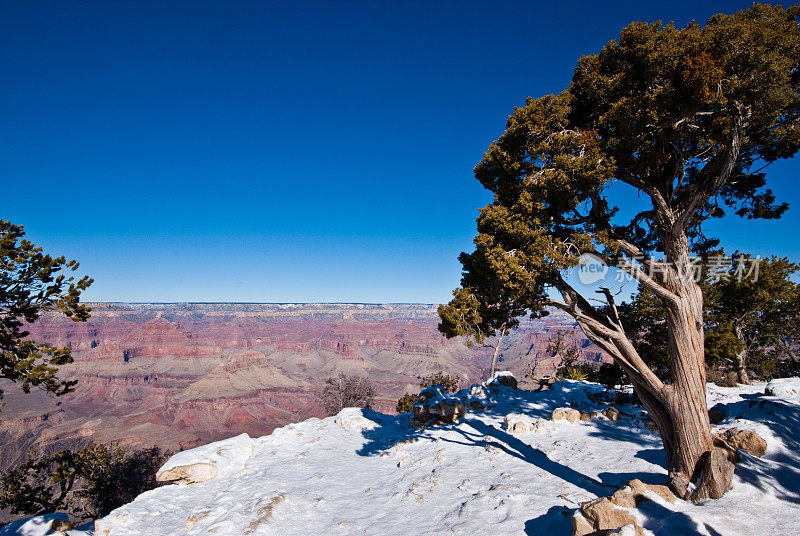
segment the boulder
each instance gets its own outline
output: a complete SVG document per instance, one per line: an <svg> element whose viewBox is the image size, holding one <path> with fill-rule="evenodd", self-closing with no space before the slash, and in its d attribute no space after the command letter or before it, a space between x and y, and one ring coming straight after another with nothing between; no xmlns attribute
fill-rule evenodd
<svg viewBox="0 0 800 536"><path fill-rule="evenodd" d="M580 420L583 421L587 421L591 419L592 418L590 414L591 413L581 411L580 414Z"/></svg>
<svg viewBox="0 0 800 536"><path fill-rule="evenodd" d="M571 423L578 422L581 418L581 413L579 410L571 408L556 408L553 412L551 417L551 421L566 420Z"/></svg>
<svg viewBox="0 0 800 536"><path fill-rule="evenodd" d="M654 493L670 503L675 502L675 496L666 485L644 484L640 479L634 479L611 495L609 498L615 505L626 508L636 507L643 502L649 500L645 493L649 492Z"/></svg>
<svg viewBox="0 0 800 536"><path fill-rule="evenodd" d="M607 532L607 536L635 536L641 533L641 531L637 531L638 526L633 524L629 524L612 531Z"/></svg>
<svg viewBox="0 0 800 536"><path fill-rule="evenodd" d="M781 378L772 380L765 386L765 394L768 396L772 396L792 400L800 399L800 378Z"/></svg>
<svg viewBox="0 0 800 536"><path fill-rule="evenodd" d="M515 377L511 372L507 371L499 371L491 378L486 382L487 387L490 387L494 385L500 385L511 388L515 390L517 389L518 383Z"/></svg>
<svg viewBox="0 0 800 536"><path fill-rule="evenodd" d="M595 532L595 529L581 513L580 510L573 515L572 520L573 532L573 536L584 536L589 535Z"/></svg>
<svg viewBox="0 0 800 536"><path fill-rule="evenodd" d="M722 434L713 434L713 446L721 449L725 450L729 461L734 464L740 463L740 457L737 449L732 446L723 438Z"/></svg>
<svg viewBox="0 0 800 536"><path fill-rule="evenodd" d="M545 376L545 377L533 380L538 383L538 385L534 392L539 392L545 390L550 390L556 381L555 377L549 376Z"/></svg>
<svg viewBox="0 0 800 536"><path fill-rule="evenodd" d="M491 409L496 403L490 395L489 392L489 388L483 384L478 385L473 385L469 388L463 389L454 395L457 398L462 401L462 403L477 411L485 409Z"/></svg>
<svg viewBox="0 0 800 536"><path fill-rule="evenodd" d="M630 524L636 525L636 519L628 512L617 506L607 497L603 497L581 504L580 511L587 523L593 530L589 532L578 533L574 536L583 536L599 531L603 531L614 530ZM636 534L643 534L639 528Z"/></svg>
<svg viewBox="0 0 800 536"><path fill-rule="evenodd" d="M584 536L592 534L635 534L640 536L644 534L643 530L637 523L636 518L627 509L635 508L644 502L650 500L646 493L650 492L659 496L669 503L673 503L676 499L667 486L645 484L638 479L634 479L608 497L603 497L583 503L572 519L574 536Z"/></svg>
<svg viewBox="0 0 800 536"><path fill-rule="evenodd" d="M534 424L529 416L518 414L510 414L505 417L504 423L506 430L510 433L514 434L527 433L533 431L537 425Z"/></svg>
<svg viewBox="0 0 800 536"><path fill-rule="evenodd" d="M753 430L740 430L736 428L732 428L721 434L715 434L715 438L723 439L729 445L735 449L739 449L744 451L751 455L759 458L763 457L767 449L767 442L762 438Z"/></svg>
<svg viewBox="0 0 800 536"><path fill-rule="evenodd" d="M734 464L729 458L729 454L726 449L715 447L710 451L705 453L699 462L700 468L700 475L695 489L690 498L694 501L700 500L704 494L713 499L719 499L728 491L732 488L732 480L734 472Z"/></svg>
<svg viewBox="0 0 800 536"><path fill-rule="evenodd" d="M419 427L454 422L467 412L467 408L458 397L449 395L440 385L434 385L423 390L419 395L413 409L412 424Z"/></svg>
<svg viewBox="0 0 800 536"><path fill-rule="evenodd" d="M602 412L608 419L612 421L617 421L621 419L621 415L618 409L614 406L610 406Z"/></svg>
<svg viewBox="0 0 800 536"><path fill-rule="evenodd" d="M721 404L717 404L708 410L709 415L709 419L711 423L715 424L719 423L726 418L726 414Z"/></svg>
<svg viewBox="0 0 800 536"><path fill-rule="evenodd" d="M194 484L210 480L223 473L234 473L242 470L254 447L254 443L248 434L244 433L237 436L178 453L169 458L165 464L157 471L156 478L158 482L168 482Z"/></svg>

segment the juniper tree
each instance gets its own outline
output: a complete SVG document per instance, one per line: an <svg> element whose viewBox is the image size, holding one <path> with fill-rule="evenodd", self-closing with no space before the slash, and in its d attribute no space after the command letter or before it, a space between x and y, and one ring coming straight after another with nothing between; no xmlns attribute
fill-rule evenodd
<svg viewBox="0 0 800 536"><path fill-rule="evenodd" d="M706 405L702 292L692 276L691 251L704 251L715 243L704 234L704 223L729 211L746 218L778 218L786 209L766 186L765 164L795 155L800 142L800 5L786 9L757 4L748 10L712 17L702 26L694 22L681 30L671 24L634 22L597 54L580 57L569 87L559 94L529 99L509 117L504 134L490 146L475 169L476 178L494 194L494 201L480 211L471 262L465 265L461 289L474 293L475 280L500 284L489 304L501 304L508 300L538 316L552 306L571 314L589 339L610 354L629 376L638 395L660 430L672 489L681 497L719 497L731 486L723 472L712 470L719 455L714 453ZM603 291L608 315L566 280L565 271L576 266L582 254L592 253L609 265L632 276L665 306L671 382L664 382L646 365L620 323L611 292ZM626 220L618 210L619 196L641 195L648 205ZM475 265L489 268L485 273L474 273Z"/></svg>
<svg viewBox="0 0 800 536"><path fill-rule="evenodd" d="M58 366L72 362L70 348L56 348L27 339L29 333L24 326L34 322L46 311L58 310L75 321L85 321L89 316L90 308L80 302L80 295L93 281L86 276L78 280L68 274L78 269L78 263L73 260L68 261L63 257L52 257L24 238L24 228L0 219L0 377L20 383L23 391L28 393L31 387L37 387L57 395L62 395L71 391L76 382L57 379Z"/></svg>

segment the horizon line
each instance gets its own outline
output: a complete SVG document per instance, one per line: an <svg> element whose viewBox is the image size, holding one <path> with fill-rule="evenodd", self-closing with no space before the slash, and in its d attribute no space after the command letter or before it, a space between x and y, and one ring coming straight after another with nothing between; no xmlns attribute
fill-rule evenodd
<svg viewBox="0 0 800 536"><path fill-rule="evenodd" d="M143 305L190 305L194 304L203 305L214 305L218 304L239 305L425 305L432 306L441 304L430 302L356 302L336 301L332 302L318 301L314 301L304 302L300 301L280 302L260 302L256 301L252 302L240 301L134 301L92 300L92 301L81 302L88 305L95 304L120 304Z"/></svg>

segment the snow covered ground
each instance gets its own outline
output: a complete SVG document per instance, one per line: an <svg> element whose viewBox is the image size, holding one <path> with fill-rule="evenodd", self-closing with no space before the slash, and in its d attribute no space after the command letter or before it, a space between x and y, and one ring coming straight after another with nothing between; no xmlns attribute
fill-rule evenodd
<svg viewBox="0 0 800 536"><path fill-rule="evenodd" d="M501 388L491 410L471 411L455 424L422 429L409 426L409 414L392 417L368 410L346 409L334 417L291 424L250 442L243 436L204 447L194 454L180 454L192 463L210 463L230 452L232 456L210 473L217 476L202 483L169 485L145 493L96 523L96 536L211 535L324 535L522 534L571 535L571 517L580 502L607 495L636 477L647 484L665 483L661 440L643 425L644 412L639 406L616 406L631 416L615 422L601 418L571 423L566 420L541 422L527 433L509 433L503 420L509 414L548 419L555 408L573 406L585 411L601 410L609 404L596 400L604 387L592 383L564 381L556 384L553 390L537 393ZM767 455L760 459L744 454L736 467L734 487L723 499L694 505L679 500L672 504L657 500L646 502L635 513L640 525L658 535L694 534L735 536L800 533L800 401L789 393L785 398L764 395L765 384L734 388L709 387L709 406L720 404L728 416L715 431L733 427L755 429L768 443Z"/></svg>

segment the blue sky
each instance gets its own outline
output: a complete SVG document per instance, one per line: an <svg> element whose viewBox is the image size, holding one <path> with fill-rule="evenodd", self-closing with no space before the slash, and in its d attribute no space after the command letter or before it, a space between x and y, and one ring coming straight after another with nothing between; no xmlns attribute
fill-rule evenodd
<svg viewBox="0 0 800 536"><path fill-rule="evenodd" d="M24 225L30 238L50 252L78 259L96 281L84 297L88 300L139 301L276 301L445 302L460 279L459 251L470 249L477 210L491 199L472 176L472 169L492 140L502 133L507 115L527 97L561 91L568 83L577 57L597 51L631 20L674 20L679 24L748 6L748 2L553 2L542 5L532 2L181 2L5 1L0 22L0 185L0 217ZM794 205L780 222L741 222L732 218L713 224L727 248L799 258L800 192L797 182L798 159L773 165L769 175L778 197Z"/></svg>

